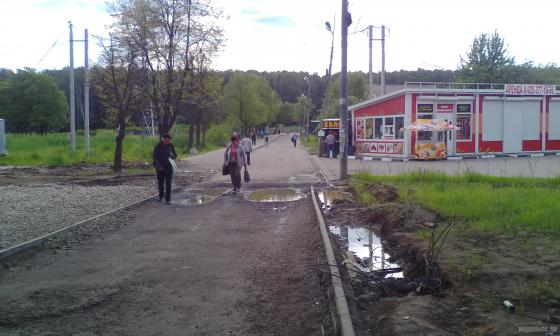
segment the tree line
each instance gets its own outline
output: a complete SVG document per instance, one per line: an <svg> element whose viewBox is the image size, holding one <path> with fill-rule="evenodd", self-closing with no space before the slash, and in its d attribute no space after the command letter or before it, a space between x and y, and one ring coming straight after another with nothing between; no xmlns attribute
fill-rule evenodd
<svg viewBox="0 0 560 336"><path fill-rule="evenodd" d="M128 127L146 125L152 114L159 134L168 133L176 122L188 124L188 149L204 144L207 130L214 124L226 124L243 133L252 127L304 125L306 120L337 116L340 85L339 75L321 76L315 73L282 71L266 72L229 70L216 72L211 66L212 59L223 43L222 31L219 25L221 12L212 7L210 0L117 0L110 6L110 14L116 19L107 38L98 38L103 51L91 71L90 125L94 128L112 128L117 130L114 169L121 170L122 145ZM31 69L13 71L0 68L0 118L6 119L9 132L54 132L67 130L69 85L67 69L39 71ZM555 65L537 66L531 63L517 64L509 54L504 39L495 33L477 35L457 70L435 70L395 71L386 73L386 84L391 85L402 85L406 82L435 82L556 83L560 78L560 68ZM366 100L368 96L367 74L362 72L350 72L348 78L350 105ZM83 121L83 67L76 70L76 100L78 129ZM380 82L380 73L374 73L374 82Z"/></svg>

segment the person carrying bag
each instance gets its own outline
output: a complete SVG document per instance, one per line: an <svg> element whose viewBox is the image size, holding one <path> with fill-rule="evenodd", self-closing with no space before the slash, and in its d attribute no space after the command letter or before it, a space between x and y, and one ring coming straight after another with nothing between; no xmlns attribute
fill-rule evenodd
<svg viewBox="0 0 560 336"><path fill-rule="evenodd" d="M238 136L231 136L231 143L227 146L224 154L223 173L225 172L226 166L230 176L233 187L232 193L239 193L241 186L241 167L247 167L247 161L244 148L240 145Z"/></svg>

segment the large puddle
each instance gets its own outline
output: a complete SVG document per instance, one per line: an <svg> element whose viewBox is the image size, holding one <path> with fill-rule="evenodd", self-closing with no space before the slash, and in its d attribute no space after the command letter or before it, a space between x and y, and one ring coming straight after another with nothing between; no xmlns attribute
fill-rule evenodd
<svg viewBox="0 0 560 336"><path fill-rule="evenodd" d="M401 267L397 264L389 262L390 255L384 252L383 246L379 237L373 232L366 228L353 228L346 226L329 225L329 229L331 233L337 236L344 242L346 249L354 254L359 260L354 264L361 272L368 272L398 268ZM385 278L403 278L403 271L386 274Z"/></svg>
<svg viewBox="0 0 560 336"><path fill-rule="evenodd" d="M296 201L306 197L306 195L300 192L295 189L287 188L273 188L269 189L263 189L252 192L249 196L248 199L252 201L261 202L281 202Z"/></svg>
<svg viewBox="0 0 560 336"><path fill-rule="evenodd" d="M368 272L393 269L400 269L399 265L388 261L390 257L389 253L385 253L380 237L375 234L372 230L364 227L355 227L343 226L330 223L329 228L330 232L342 240L347 251L352 252L357 258L354 266L359 270L363 272ZM334 207L336 207L337 201L346 200L350 199L350 194L336 190L325 189L317 192L318 196L321 203L323 212L327 213ZM385 278L403 278L404 275L402 271L391 273L386 273Z"/></svg>

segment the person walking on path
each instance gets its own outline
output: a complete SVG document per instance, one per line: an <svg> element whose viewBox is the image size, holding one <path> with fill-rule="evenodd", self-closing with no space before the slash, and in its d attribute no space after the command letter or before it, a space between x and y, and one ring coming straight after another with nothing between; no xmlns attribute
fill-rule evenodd
<svg viewBox="0 0 560 336"><path fill-rule="evenodd" d="M246 170L246 166L247 164L244 147L239 143L239 139L236 135L231 137L231 142L226 148L224 155L224 165L228 167L229 175L230 175L232 184L234 188L232 193L239 193L241 186L241 167L244 166Z"/></svg>
<svg viewBox="0 0 560 336"><path fill-rule="evenodd" d="M264 140L267 148L269 145L269 139L268 135L265 135Z"/></svg>
<svg viewBox="0 0 560 336"><path fill-rule="evenodd" d="M331 131L327 137L326 136L327 151L329 158L333 158L334 156L334 148L336 140L335 137Z"/></svg>
<svg viewBox="0 0 560 336"><path fill-rule="evenodd" d="M297 143L297 134L294 133L291 138L292 144L293 142L294 147L296 147Z"/></svg>
<svg viewBox="0 0 560 336"><path fill-rule="evenodd" d="M252 146L256 146L257 135L256 132L255 128L252 128L251 130L251 134Z"/></svg>
<svg viewBox="0 0 560 336"><path fill-rule="evenodd" d="M247 165L251 165L251 158L250 160L253 145L252 144L252 140L247 137L246 137L241 140L241 144L244 149L246 156L247 161Z"/></svg>
<svg viewBox="0 0 560 336"><path fill-rule="evenodd" d="M177 156L175 149L171 142L172 137L168 134L163 134L161 137L161 141L154 147L153 154L153 164L156 170L156 174L158 183L159 197L160 203L165 198L166 204L170 204L171 198L171 186L173 173L173 169L171 164L170 159L174 160ZM164 183L165 185L165 191L164 188Z"/></svg>

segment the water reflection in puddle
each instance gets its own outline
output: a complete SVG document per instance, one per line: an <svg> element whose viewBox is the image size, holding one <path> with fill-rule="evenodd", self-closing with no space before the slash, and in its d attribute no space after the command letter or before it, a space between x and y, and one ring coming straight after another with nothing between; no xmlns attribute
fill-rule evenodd
<svg viewBox="0 0 560 336"><path fill-rule="evenodd" d="M338 201L350 199L348 194L337 190L322 190L317 193L320 202L321 202L323 211L326 212L330 211L334 204Z"/></svg>
<svg viewBox="0 0 560 336"><path fill-rule="evenodd" d="M299 192L295 189L287 188L274 188L270 189L263 189L252 192L249 196L248 199L252 201L263 202L280 202L295 201L304 198L306 194Z"/></svg>
<svg viewBox="0 0 560 336"><path fill-rule="evenodd" d="M355 265L360 271L367 272L400 267L399 265L389 262L390 255L384 252L380 238L370 230L366 228L354 228L343 226L330 225L329 229L331 233L339 237L343 240L348 251L353 252L360 260ZM399 278L403 278L403 271L397 273L387 274L386 277Z"/></svg>
<svg viewBox="0 0 560 336"><path fill-rule="evenodd" d="M178 204L187 205L199 205L211 202L216 198L224 193L226 189L204 189L202 190L190 190L185 194L179 195L180 199L176 201Z"/></svg>

